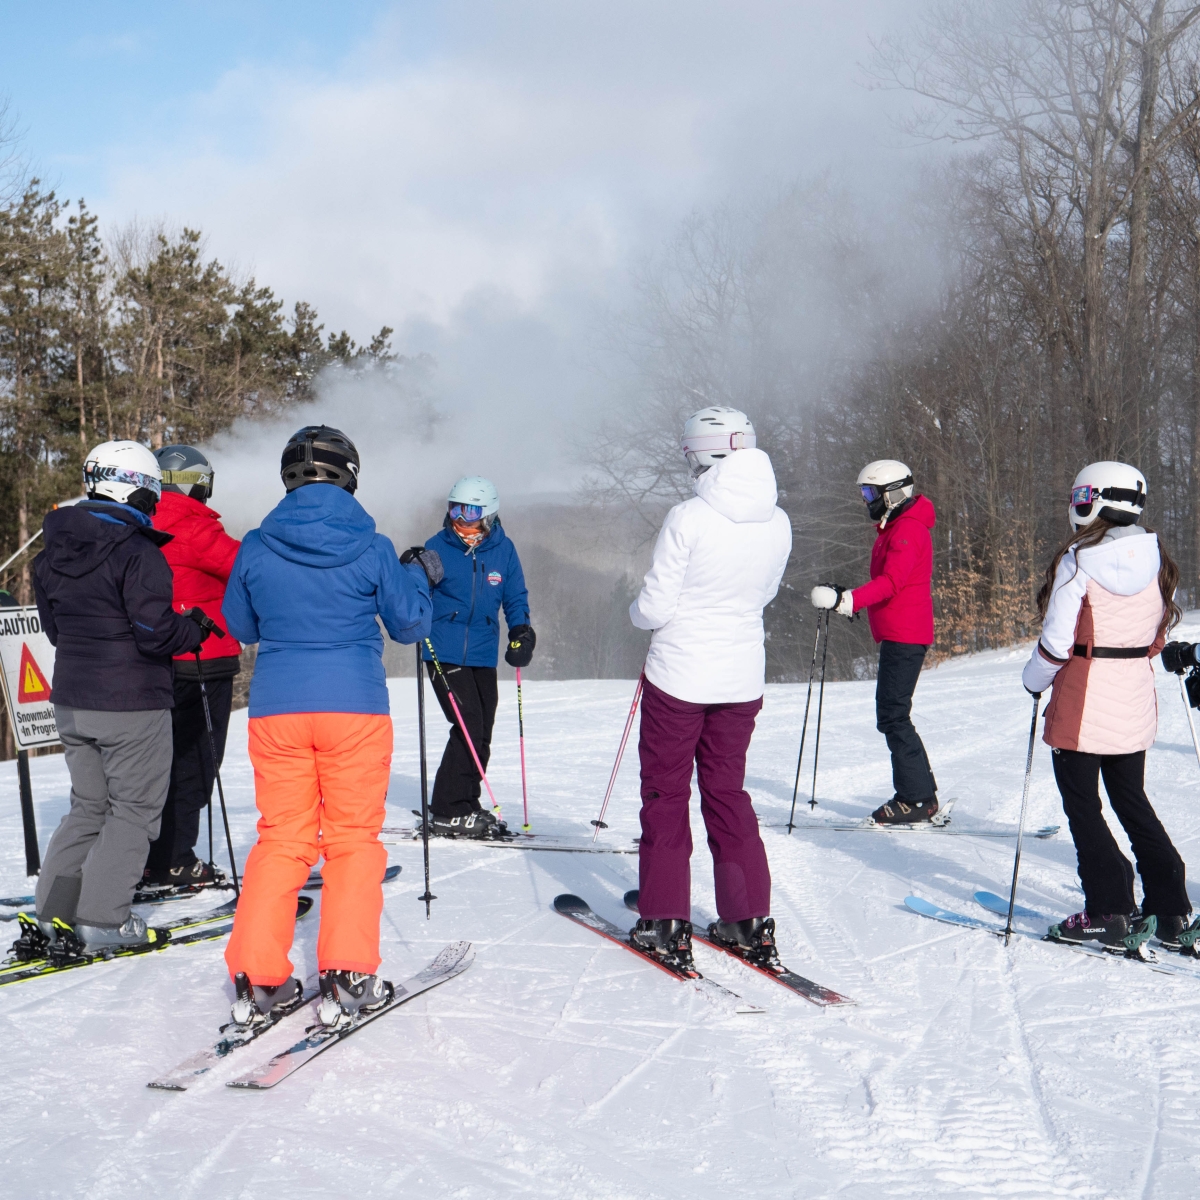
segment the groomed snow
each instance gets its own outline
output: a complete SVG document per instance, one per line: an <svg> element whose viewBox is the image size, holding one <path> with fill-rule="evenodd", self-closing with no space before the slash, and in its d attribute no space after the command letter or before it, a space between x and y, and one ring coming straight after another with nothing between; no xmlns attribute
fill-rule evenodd
<svg viewBox="0 0 1200 1200"><path fill-rule="evenodd" d="M772 685L750 754L749 784L765 828L783 960L859 1001L857 1008L822 1011L710 950L696 950L701 969L769 1012L735 1017L549 909L557 892L574 891L623 925L622 893L637 883L636 857L532 853L435 842L433 919L423 916L420 845L389 847L404 874L387 888L383 933L386 974L403 978L453 938L473 939L479 956L468 973L381 1020L268 1093L232 1092L223 1082L292 1039L280 1028L184 1094L153 1093L144 1083L214 1037L232 998L218 943L201 944L0 989L5 1036L0 1164L8 1197L178 1197L346 1196L646 1198L650 1197L1194 1197L1200 1152L1200 981L1163 976L1135 963L1094 959L1022 938L1012 943L922 920L901 907L910 891L974 915L973 890L1007 891L1013 842L932 834L784 831L805 688ZM956 796L956 826L1016 821L1031 705L1018 681L1025 649L953 661L922 675L914 710L945 797ZM525 699L534 829L582 835L597 810L632 694L632 682L527 683ZM871 682L827 687L818 794L824 815L861 816L891 792L885 744L874 728ZM1194 857L1200 825L1200 777L1175 679L1159 672L1160 739L1148 757L1148 791L1185 858ZM1025 842L1020 902L1060 916L1083 906L1066 829L1054 840ZM397 733L388 821L404 824L418 799L413 680L391 681ZM234 717L224 776L240 863L254 839L245 711ZM26 892L14 763L0 766L0 893ZM509 820L520 821L514 689L503 686L492 775ZM31 763L43 848L68 799L62 757ZM609 814L614 838L637 833L637 753L631 748ZM1033 826L1062 821L1046 747L1038 741L1030 811ZM695 805L694 906L713 910L710 865ZM298 926L295 962L302 973L315 971L316 913ZM435 708L430 724L435 763L445 726ZM1183 635L1200 636L1193 613Z"/></svg>

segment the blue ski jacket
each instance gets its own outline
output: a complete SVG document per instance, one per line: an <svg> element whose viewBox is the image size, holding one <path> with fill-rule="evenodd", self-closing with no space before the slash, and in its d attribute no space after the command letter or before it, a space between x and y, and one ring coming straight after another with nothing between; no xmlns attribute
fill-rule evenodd
<svg viewBox="0 0 1200 1200"><path fill-rule="evenodd" d="M390 539L376 532L375 523L352 494L332 484L310 484L288 493L255 531L248 532L235 559L222 610L229 630L240 642L259 645L250 691L250 717L313 712L388 714L389 704L382 658L383 642L377 615L394 641L411 645L429 632L431 606L427 576L418 564L401 565Z"/></svg>
<svg viewBox="0 0 1200 1200"><path fill-rule="evenodd" d="M441 662L474 667L497 667L499 652L499 609L503 606L508 629L529 623L528 595L518 553L497 519L488 537L473 549L467 547L450 528L444 528L424 544L440 555L446 575L433 591L433 620L430 638ZM425 661L432 660L427 647L424 652Z"/></svg>

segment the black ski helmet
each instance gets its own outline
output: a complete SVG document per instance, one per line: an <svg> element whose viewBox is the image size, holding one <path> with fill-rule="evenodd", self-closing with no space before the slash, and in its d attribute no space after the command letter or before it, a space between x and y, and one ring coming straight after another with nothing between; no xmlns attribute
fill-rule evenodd
<svg viewBox="0 0 1200 1200"><path fill-rule="evenodd" d="M206 503L212 494L214 475L212 464L200 450L190 445L178 444L164 447L154 452L162 473L162 490L185 494L194 499Z"/></svg>
<svg viewBox="0 0 1200 1200"><path fill-rule="evenodd" d="M281 477L288 493L307 484L321 482L333 483L353 494L357 487L360 459L356 448L350 439L338 429L324 425L305 426L292 435L284 449L281 460Z"/></svg>

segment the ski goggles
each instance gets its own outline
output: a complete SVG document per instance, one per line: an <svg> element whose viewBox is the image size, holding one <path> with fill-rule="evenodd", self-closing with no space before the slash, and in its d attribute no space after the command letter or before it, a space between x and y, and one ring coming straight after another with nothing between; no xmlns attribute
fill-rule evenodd
<svg viewBox="0 0 1200 1200"><path fill-rule="evenodd" d="M1101 489L1088 485L1082 485L1072 489L1070 502L1072 507L1089 506L1097 500L1105 500L1128 503L1140 508L1145 506L1146 493L1142 491L1140 485L1137 489L1119 488L1112 487Z"/></svg>
<svg viewBox="0 0 1200 1200"><path fill-rule="evenodd" d="M190 469L186 470L162 470L162 483L187 487L200 485L211 489L213 481L213 472L197 469Z"/></svg>
<svg viewBox="0 0 1200 1200"><path fill-rule="evenodd" d="M681 448L684 454L702 452L734 451L745 448L756 448L756 434L752 431L738 431L730 433L704 433L685 435L681 438Z"/></svg>
<svg viewBox="0 0 1200 1200"><path fill-rule="evenodd" d="M484 514L482 505L460 504L455 503L450 505L448 509L448 514L451 520L468 522L469 523L481 520Z"/></svg>
<svg viewBox="0 0 1200 1200"><path fill-rule="evenodd" d="M865 502L869 504L873 503L884 497L887 492L909 486L913 484L913 477L909 475L902 479L885 484L881 487L870 484L860 484L860 491Z"/></svg>
<svg viewBox="0 0 1200 1200"><path fill-rule="evenodd" d="M860 485L860 491L865 502L872 503L881 498L883 494L875 485Z"/></svg>
<svg viewBox="0 0 1200 1200"><path fill-rule="evenodd" d="M157 498L161 498L161 484L159 478L131 469L89 462L84 465L84 481L90 488L101 482L114 483L128 485L136 489L141 488L149 490Z"/></svg>

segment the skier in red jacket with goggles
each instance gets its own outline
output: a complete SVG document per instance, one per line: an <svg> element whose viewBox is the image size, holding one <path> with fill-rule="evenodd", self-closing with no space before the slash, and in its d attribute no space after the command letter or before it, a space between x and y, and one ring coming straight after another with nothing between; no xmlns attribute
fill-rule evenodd
<svg viewBox="0 0 1200 1200"><path fill-rule="evenodd" d="M864 607L867 611L871 632L880 649L876 694L877 728L885 735L891 756L895 797L871 813L878 824L909 824L928 821L938 812L937 787L925 749L911 719L912 698L926 653L934 638L932 598L932 531L937 515L928 497L914 494L914 480L908 466L897 460L878 460L865 467L857 479L868 514L878 529L870 560L871 582L852 590L828 583L813 588L812 604L819 609L829 609L849 618Z"/></svg>

